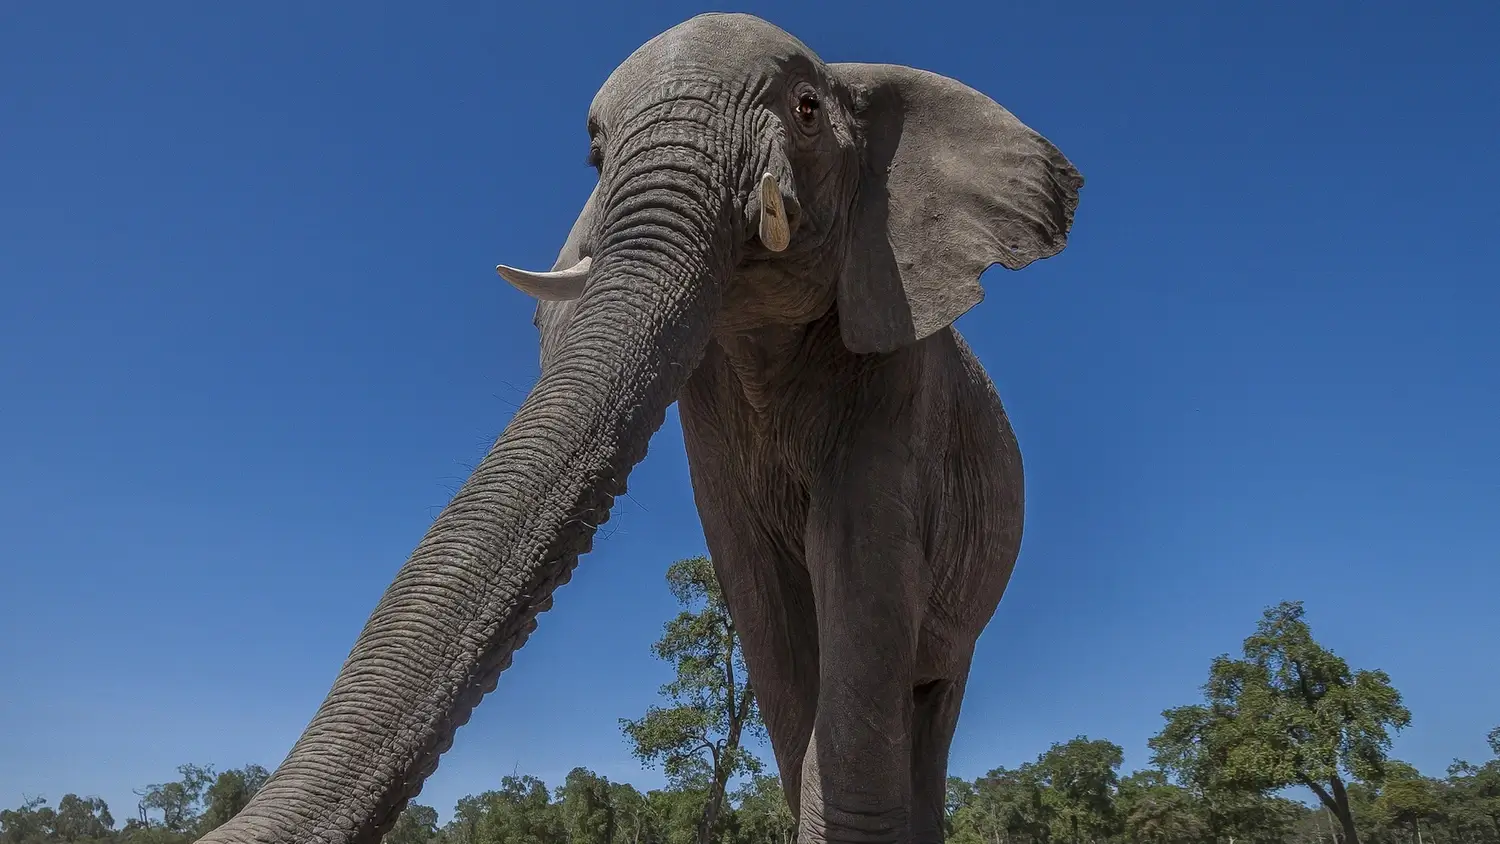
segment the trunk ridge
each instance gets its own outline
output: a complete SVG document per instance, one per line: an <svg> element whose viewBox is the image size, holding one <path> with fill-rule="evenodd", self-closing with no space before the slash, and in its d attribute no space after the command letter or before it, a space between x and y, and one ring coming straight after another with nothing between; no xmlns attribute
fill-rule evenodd
<svg viewBox="0 0 1500 844"><path fill-rule="evenodd" d="M630 212L613 220L594 259L593 274L559 353L479 466L443 510L376 606L321 707L281 765L240 814L202 839L205 844L239 842L348 844L378 841L430 775L481 698L491 690L552 602L551 593L569 579L580 554L586 553L633 466L645 457L648 441L705 350L734 246L720 221L729 204L702 179L676 178L663 183L658 173L654 183L632 195Z"/></svg>

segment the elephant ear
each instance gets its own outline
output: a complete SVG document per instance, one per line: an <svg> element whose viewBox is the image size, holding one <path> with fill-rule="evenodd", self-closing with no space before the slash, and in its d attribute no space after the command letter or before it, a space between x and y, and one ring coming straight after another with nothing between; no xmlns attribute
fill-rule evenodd
<svg viewBox="0 0 1500 844"><path fill-rule="evenodd" d="M539 299L532 321L540 333L541 373L547 371L578 304L578 299L556 301ZM574 266L585 253L584 244L594 236L600 189L597 183L572 228L551 270L555 271Z"/></svg>
<svg viewBox="0 0 1500 844"><path fill-rule="evenodd" d="M978 277L995 262L1015 271L1064 249L1084 179L1056 147L987 96L959 82L933 73L897 65L847 63L831 65L833 75L850 90L863 158L850 247L837 292L843 340L856 353L888 352L945 328L984 298Z"/></svg>

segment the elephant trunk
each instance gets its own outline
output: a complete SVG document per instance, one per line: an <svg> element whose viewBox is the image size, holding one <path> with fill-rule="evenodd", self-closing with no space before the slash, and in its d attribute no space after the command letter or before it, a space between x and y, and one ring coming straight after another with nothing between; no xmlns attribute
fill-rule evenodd
<svg viewBox="0 0 1500 844"><path fill-rule="evenodd" d="M254 842L285 844L377 842L419 790L460 727L512 660L591 541L683 383L696 366L708 344L722 283L734 258L729 192L703 149L700 167L682 167L682 126L655 141L641 140L616 164L587 284L557 356L489 452L434 523L375 608L322 705L282 764L239 815L201 840L215 844ZM668 155L678 166L659 166Z"/></svg>

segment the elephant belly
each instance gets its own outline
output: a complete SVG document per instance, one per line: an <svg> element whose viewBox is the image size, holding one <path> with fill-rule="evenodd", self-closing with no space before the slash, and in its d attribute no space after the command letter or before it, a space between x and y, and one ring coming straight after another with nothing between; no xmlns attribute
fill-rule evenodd
<svg viewBox="0 0 1500 844"><path fill-rule="evenodd" d="M957 332L935 343L933 366L947 374L945 390L933 397L936 436L931 437L925 461L941 470L925 474L924 541L930 586L919 646L921 668L950 678L955 667L965 667L975 641L993 616L1009 582L1019 552L1024 519L1024 482L1020 449L992 382Z"/></svg>

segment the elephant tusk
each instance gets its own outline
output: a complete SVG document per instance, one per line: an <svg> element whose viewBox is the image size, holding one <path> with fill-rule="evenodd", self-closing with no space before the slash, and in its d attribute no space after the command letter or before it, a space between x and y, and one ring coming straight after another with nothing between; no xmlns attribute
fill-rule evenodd
<svg viewBox="0 0 1500 844"><path fill-rule="evenodd" d="M532 272L498 264L496 270L499 275L516 288L535 298L550 301L566 301L576 299L582 295L591 265L591 257L585 257L570 268L548 272Z"/></svg>
<svg viewBox="0 0 1500 844"><path fill-rule="evenodd" d="M761 241L770 250L776 252L784 251L788 247L790 240L790 228L778 182L771 173L766 173L762 178L760 184L760 212L758 233Z"/></svg>

